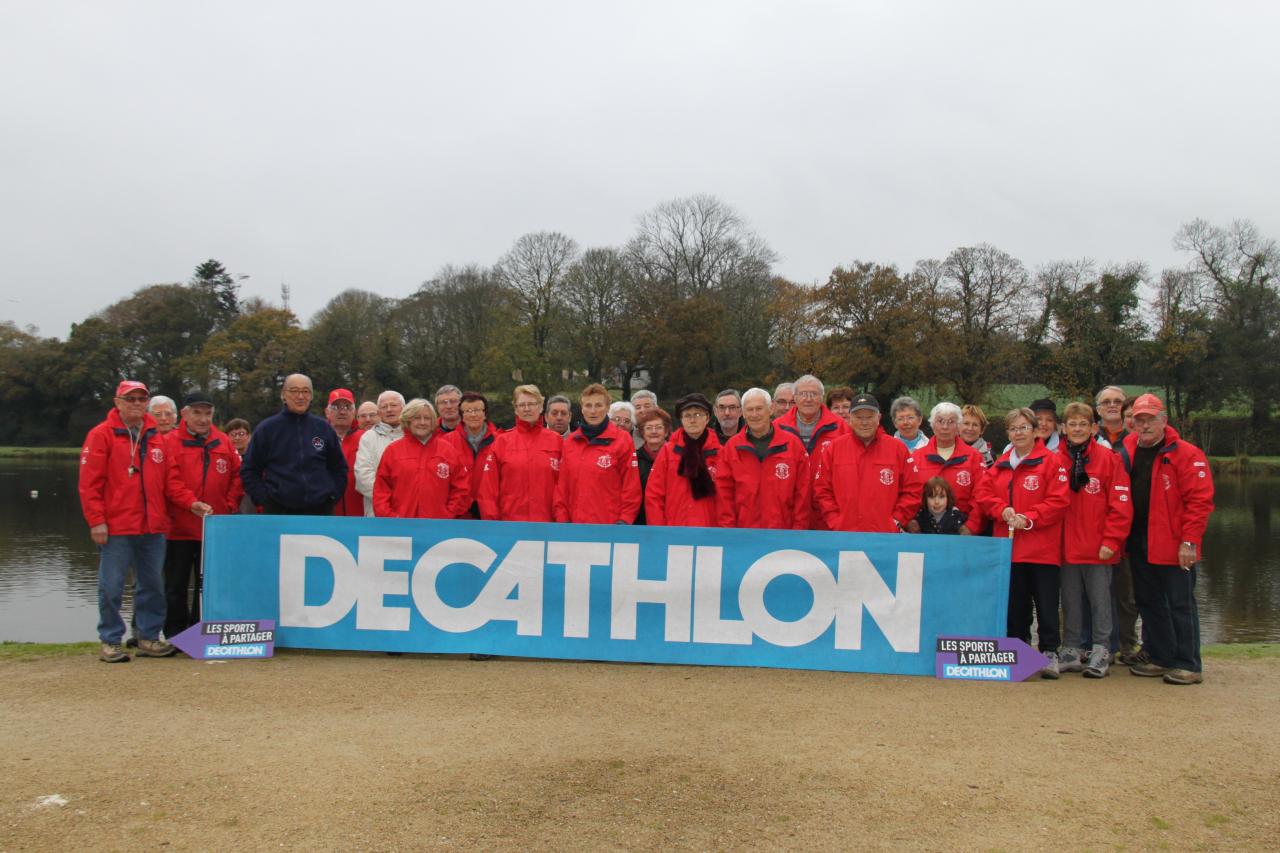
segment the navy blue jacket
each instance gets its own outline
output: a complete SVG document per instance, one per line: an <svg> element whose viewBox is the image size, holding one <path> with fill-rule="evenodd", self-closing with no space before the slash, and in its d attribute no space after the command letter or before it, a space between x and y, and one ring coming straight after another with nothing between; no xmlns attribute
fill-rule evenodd
<svg viewBox="0 0 1280 853"><path fill-rule="evenodd" d="M337 435L325 420L309 413L295 414L284 408L281 412L262 421L254 431L247 451L242 461L241 476L245 491L256 505L262 506L269 498L287 509L306 509L337 502L346 489L348 467Z"/></svg>

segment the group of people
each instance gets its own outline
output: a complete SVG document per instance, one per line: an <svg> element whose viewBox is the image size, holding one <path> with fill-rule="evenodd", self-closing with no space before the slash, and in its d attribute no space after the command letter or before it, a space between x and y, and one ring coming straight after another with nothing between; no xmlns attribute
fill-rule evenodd
<svg viewBox="0 0 1280 853"><path fill-rule="evenodd" d="M1041 676L1057 679L1062 671L1104 678L1115 660L1136 674L1183 685L1202 682L1195 587L1202 540L1213 505L1213 482L1205 456L1169 426L1162 401L1148 393L1131 400L1115 385L1100 390L1092 405L1074 401L1062 412L1047 398L1004 415L1008 445L998 453L984 439L988 418L979 406L939 402L928 414L909 396L892 401L888 434L877 397L848 388L827 389L812 374L768 390L684 395L668 414L648 390L616 403L603 385L591 383L579 395L576 421L570 399L523 384L513 391L514 426L495 427L485 395L445 385L429 401L388 390L361 405L347 388L329 392L323 418L311 413L314 390L307 376L293 373L282 385L282 410L254 428L238 419L216 428L208 394L187 394L180 411L169 398L150 397L141 382L121 382L108 418L88 434L82 455L81 498L91 534L102 550L99 577L101 659L127 661L119 610L126 569L135 567L138 655L161 656L174 653L165 640L199 619L201 517L234 512L939 534L1012 537L1007 633L1028 641L1035 624L1039 649L1050 659Z"/></svg>

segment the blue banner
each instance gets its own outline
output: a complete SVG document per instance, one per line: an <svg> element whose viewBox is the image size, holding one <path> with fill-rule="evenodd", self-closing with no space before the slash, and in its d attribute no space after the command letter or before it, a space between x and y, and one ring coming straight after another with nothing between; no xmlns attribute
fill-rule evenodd
<svg viewBox="0 0 1280 853"><path fill-rule="evenodd" d="M205 521L203 621L275 620L277 647L441 653L479 653L526 657L792 668L933 675L937 635L1001 636L1005 633L1010 555L1010 540L979 537L491 522L271 516L215 516Z"/></svg>

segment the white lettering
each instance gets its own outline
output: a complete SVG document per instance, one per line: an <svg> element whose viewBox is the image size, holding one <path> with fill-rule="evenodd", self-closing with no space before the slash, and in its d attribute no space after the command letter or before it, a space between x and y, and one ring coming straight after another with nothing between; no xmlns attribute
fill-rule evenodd
<svg viewBox="0 0 1280 853"><path fill-rule="evenodd" d="M386 595L406 595L409 589L409 576L407 571L384 571L383 564L387 561L409 561L412 556L412 539L405 537L370 537L360 536L358 542L358 567L356 629L408 631L410 627L411 610L406 606L388 607L383 603Z"/></svg>
<svg viewBox="0 0 1280 853"><path fill-rule="evenodd" d="M635 640L636 636L637 607L639 603L657 603L665 606L664 639L669 642L688 642L690 637L691 594L694 546L676 545L668 547L666 578L660 580L638 579L638 546L634 543L616 543L613 550L612 573L612 616L610 634L611 639Z"/></svg>
<svg viewBox="0 0 1280 853"><path fill-rule="evenodd" d="M825 632L835 615L836 582L826 564L812 554L797 550L779 550L768 554L755 561L744 574L739 591L739 603L745 622L757 636L775 645L789 647L802 645L811 642ZM797 620L790 622L779 620L770 613L764 603L764 592L770 582L784 575L794 575L806 582L813 592L813 603L807 614Z"/></svg>
<svg viewBox="0 0 1280 853"><path fill-rule="evenodd" d="M358 578L355 561L350 553L341 543L327 536L288 534L280 536L280 564L279 579L280 623L282 627L323 628L337 623L348 613L357 600ZM309 557L327 561L333 578L333 591L328 601L322 604L310 605L305 603L306 564Z"/></svg>
<svg viewBox="0 0 1280 853"><path fill-rule="evenodd" d="M723 553L722 547L698 546L695 553L695 564L693 634L693 642L748 645L751 641L751 631L744 620L725 620L721 618L722 563Z"/></svg>
<svg viewBox="0 0 1280 853"><path fill-rule="evenodd" d="M842 551L839 558L838 581L840 604L836 609L835 649L861 649L862 611L864 606L896 652L915 653L919 651L924 554L916 552L898 552L897 590L893 593L863 551Z"/></svg>
<svg viewBox="0 0 1280 853"><path fill-rule="evenodd" d="M437 580L441 570L450 565L469 565L486 574L498 556L488 546L470 539L455 538L439 542L424 553L415 566L412 587L413 599L420 612L432 625L452 633L463 633L476 630L492 620L514 621L519 635L540 635L542 624L542 579L544 543L540 541L517 541L473 602L460 608L447 605L438 595Z"/></svg>
<svg viewBox="0 0 1280 853"><path fill-rule="evenodd" d="M584 638L589 635L590 594L591 567L596 566L608 566L610 562L610 543L561 542L547 542L547 564L565 565L564 612L564 637Z"/></svg>

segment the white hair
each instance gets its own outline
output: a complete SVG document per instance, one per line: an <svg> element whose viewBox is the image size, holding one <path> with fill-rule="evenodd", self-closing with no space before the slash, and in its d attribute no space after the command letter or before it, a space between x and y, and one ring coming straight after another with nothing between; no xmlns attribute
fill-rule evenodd
<svg viewBox="0 0 1280 853"><path fill-rule="evenodd" d="M148 413L154 413L159 406L167 405L177 414L177 407L173 399L167 396L161 395L156 395L151 397L147 407Z"/></svg>
<svg viewBox="0 0 1280 853"><path fill-rule="evenodd" d="M795 383L789 382L784 382L775 387L774 396L785 390L790 390L794 393Z"/></svg>
<svg viewBox="0 0 1280 853"><path fill-rule="evenodd" d="M405 398L400 392L392 390L385 390L379 394L377 400L377 405L379 405L384 397L390 396L396 398L403 408L405 405Z"/></svg>
<svg viewBox="0 0 1280 853"><path fill-rule="evenodd" d="M633 422L635 419L635 409L632 403L623 401L618 401L611 404L608 411L610 417L620 411L626 411Z"/></svg>
<svg viewBox="0 0 1280 853"><path fill-rule="evenodd" d="M1102 398L1107 391L1114 391L1119 393L1123 400L1128 398L1128 394L1124 390L1124 389L1116 385L1107 385L1098 391L1094 398L1095 407L1100 403Z"/></svg>
<svg viewBox="0 0 1280 853"><path fill-rule="evenodd" d="M445 384L438 389L432 397L437 400L443 395L448 394L457 394L460 398L463 392L456 386L451 384Z"/></svg>
<svg viewBox="0 0 1280 853"><path fill-rule="evenodd" d="M752 387L741 395L741 403L744 407L750 398L762 397L766 407L770 407L772 403L772 398L768 391L759 387Z"/></svg>
<svg viewBox="0 0 1280 853"><path fill-rule="evenodd" d="M922 418L923 414L922 410L918 402L909 396L902 396L895 399L892 403L890 409L890 415L891 419L896 418L897 413L904 409L910 409L914 411L918 418Z"/></svg>
<svg viewBox="0 0 1280 853"><path fill-rule="evenodd" d="M929 422L931 426L935 423L936 419L944 415L952 415L958 423L962 419L962 413L960 407L954 403L943 401L935 405L931 411L929 418Z"/></svg>
<svg viewBox="0 0 1280 853"><path fill-rule="evenodd" d="M816 383L819 387L819 395L820 397L825 395L825 387L820 379L815 376L810 374L806 374L797 379L792 386L798 388L799 384L807 382L811 382Z"/></svg>
<svg viewBox="0 0 1280 853"><path fill-rule="evenodd" d="M631 403L635 403L638 399L652 399L656 405L657 403L657 395L652 391L647 389L638 391L632 394L631 399Z"/></svg>

